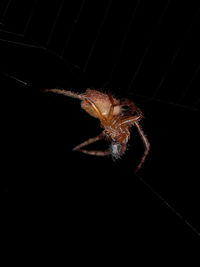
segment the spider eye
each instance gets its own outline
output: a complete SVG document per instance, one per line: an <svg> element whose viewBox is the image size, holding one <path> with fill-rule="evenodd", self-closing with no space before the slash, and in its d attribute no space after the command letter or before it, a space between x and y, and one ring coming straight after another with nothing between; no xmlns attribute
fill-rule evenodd
<svg viewBox="0 0 200 267"><path fill-rule="evenodd" d="M111 153L113 158L116 159L120 158L121 152L121 145L119 143L113 142L111 144L110 150L111 148Z"/></svg>

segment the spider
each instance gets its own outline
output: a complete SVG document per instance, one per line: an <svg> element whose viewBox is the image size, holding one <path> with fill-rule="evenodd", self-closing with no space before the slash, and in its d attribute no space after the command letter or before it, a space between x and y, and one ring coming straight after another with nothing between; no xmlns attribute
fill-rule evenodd
<svg viewBox="0 0 200 267"><path fill-rule="evenodd" d="M80 94L60 89L46 89L42 91L51 92L63 95L81 100L81 108L91 115L91 116L100 119L100 126L104 129L101 134L82 143L73 148L73 151L79 151L91 155L101 156L112 155L113 159L118 159L122 155L123 155L126 149L127 143L130 137L130 129L133 125L136 127L142 140L145 147L145 150L142 158L136 169L137 172L141 167L144 162L147 155L149 151L150 146L148 141L146 137L139 124L139 122L143 117L141 110L130 100L126 98L123 98L119 100L113 97L110 92L106 94L96 90L88 89L84 93ZM110 142L111 142L110 148L104 151L89 150L83 149L86 146L104 138ZM123 108L126 107L126 110Z"/></svg>

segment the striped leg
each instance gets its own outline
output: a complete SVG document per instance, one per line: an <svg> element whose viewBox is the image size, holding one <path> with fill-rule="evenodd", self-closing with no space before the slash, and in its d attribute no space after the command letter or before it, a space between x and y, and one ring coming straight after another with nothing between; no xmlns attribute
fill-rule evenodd
<svg viewBox="0 0 200 267"><path fill-rule="evenodd" d="M140 169L146 158L148 154L150 149L150 145L146 137L139 124L137 123L139 122L135 122L134 124L136 127L137 128L142 140L145 147L145 150L142 158L139 164L136 169L136 172Z"/></svg>
<svg viewBox="0 0 200 267"><path fill-rule="evenodd" d="M82 149L82 147L84 147L94 142L101 140L103 137L103 135L101 134L96 137L92 138L91 138L75 147L74 149L73 147L73 151L79 151L86 154L98 156L105 156L110 154L110 150L108 149L104 151L88 150Z"/></svg>

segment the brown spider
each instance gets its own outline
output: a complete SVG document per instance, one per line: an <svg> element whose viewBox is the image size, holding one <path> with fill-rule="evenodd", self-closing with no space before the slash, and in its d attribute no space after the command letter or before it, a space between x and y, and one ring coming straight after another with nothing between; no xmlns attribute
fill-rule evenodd
<svg viewBox="0 0 200 267"><path fill-rule="evenodd" d="M130 136L130 130L131 126L136 126L139 133L144 144L145 148L144 154L139 164L136 169L137 172L141 167L149 151L149 143L138 122L144 117L140 109L130 100L125 98L120 100L116 99L109 93L108 95L98 91L90 89L87 89L85 93L79 94L69 91L58 89L46 89L45 92L51 92L55 93L60 94L81 100L81 107L92 116L99 119L102 128L104 129L101 134L96 137L90 139L80 144L73 149L75 151L79 151L87 154L99 156L105 156L111 154L114 159L118 159L122 155L123 155L126 149L126 146ZM110 149L103 151L94 151L82 149L87 145L102 139L104 137L111 142ZM128 109L126 112L122 107L127 107Z"/></svg>

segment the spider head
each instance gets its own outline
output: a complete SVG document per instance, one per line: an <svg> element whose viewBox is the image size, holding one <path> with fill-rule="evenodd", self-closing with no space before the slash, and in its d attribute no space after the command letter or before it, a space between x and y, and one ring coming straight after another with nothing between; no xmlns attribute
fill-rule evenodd
<svg viewBox="0 0 200 267"><path fill-rule="evenodd" d="M122 147L123 146L119 143L114 141L111 143L110 149L112 156L113 159L119 159L121 155Z"/></svg>

